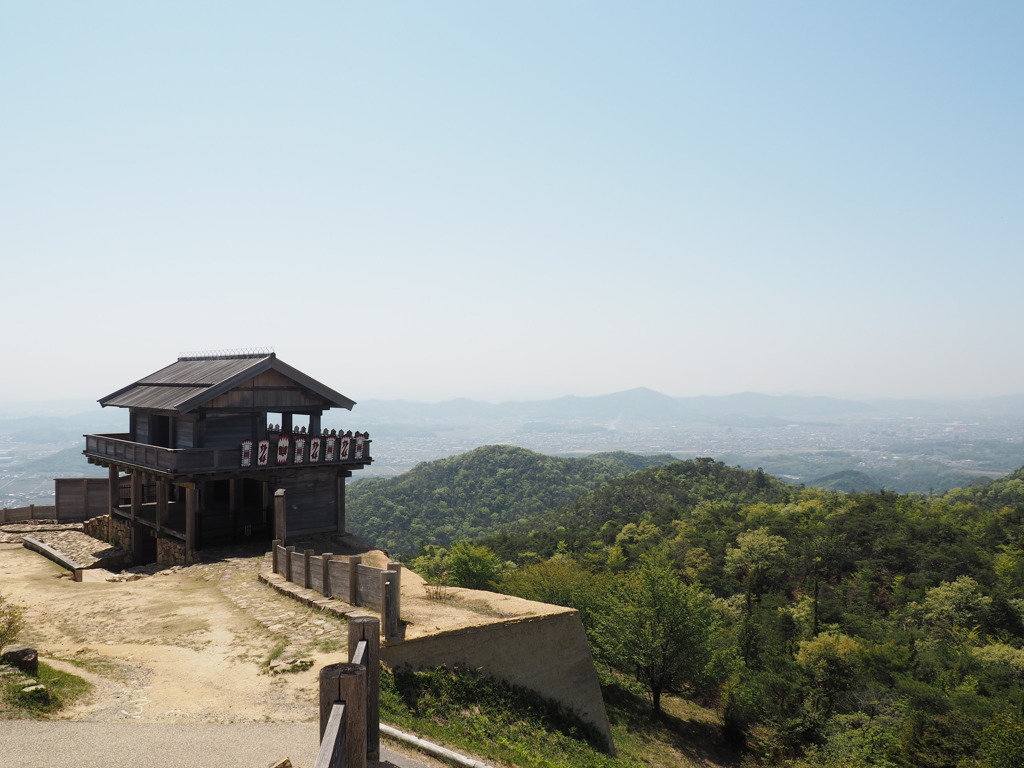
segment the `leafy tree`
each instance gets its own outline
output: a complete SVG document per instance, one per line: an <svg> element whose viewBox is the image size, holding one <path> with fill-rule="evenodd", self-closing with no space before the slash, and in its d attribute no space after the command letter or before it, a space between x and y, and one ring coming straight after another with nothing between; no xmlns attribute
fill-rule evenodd
<svg viewBox="0 0 1024 768"><path fill-rule="evenodd" d="M992 602L992 598L984 594L980 584L974 579L968 576L963 576L952 582L943 582L938 586L928 590L921 608L922 619L925 625L939 631L948 631L954 628L970 628L986 625Z"/></svg>
<svg viewBox="0 0 1024 768"><path fill-rule="evenodd" d="M602 611L614 584L614 579L609 573L594 573L583 567L571 558L562 556L526 566L511 572L501 585L504 592L531 600L574 608L579 612L582 623L589 633L594 628L597 617Z"/></svg>
<svg viewBox="0 0 1024 768"><path fill-rule="evenodd" d="M654 712L660 714L662 694L704 684L715 652L712 646L719 622L710 594L696 586L684 583L663 557L651 556L643 559L638 568L625 577L611 599L597 633L599 649L613 666L633 674L650 694Z"/></svg>
<svg viewBox="0 0 1024 768"><path fill-rule="evenodd" d="M799 643L799 650L796 655L796 660L811 680L813 693L811 704L815 710L827 716L833 712L838 696L852 687L856 679L862 647L855 639L840 633L822 633L813 639Z"/></svg>
<svg viewBox="0 0 1024 768"><path fill-rule="evenodd" d="M465 541L460 541L452 546L448 554L447 568L452 585L471 589L486 590L494 589L503 578L503 565L499 557L486 546L472 544Z"/></svg>
<svg viewBox="0 0 1024 768"><path fill-rule="evenodd" d="M1005 712L996 716L983 733L979 757L974 764L979 768L1019 768L1024 760L1024 720L1019 713Z"/></svg>

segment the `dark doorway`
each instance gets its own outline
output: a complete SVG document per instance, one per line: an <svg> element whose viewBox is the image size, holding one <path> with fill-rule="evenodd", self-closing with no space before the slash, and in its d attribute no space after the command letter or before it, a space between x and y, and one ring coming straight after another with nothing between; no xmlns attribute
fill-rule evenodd
<svg viewBox="0 0 1024 768"><path fill-rule="evenodd" d="M132 559L134 565L146 565L157 562L157 542L154 530L140 523L135 523L132 528Z"/></svg>

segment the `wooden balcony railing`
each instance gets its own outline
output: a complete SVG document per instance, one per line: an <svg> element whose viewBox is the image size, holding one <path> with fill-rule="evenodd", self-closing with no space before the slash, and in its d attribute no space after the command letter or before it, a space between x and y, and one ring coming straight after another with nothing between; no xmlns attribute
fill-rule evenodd
<svg viewBox="0 0 1024 768"><path fill-rule="evenodd" d="M85 434L86 442L85 456L103 463L111 462L176 474L215 472L244 469L248 471L272 470L284 467L311 467L323 465L352 465L357 468L371 462L368 436L360 434L332 437L316 437L304 434L289 436L283 442L278 434L267 440L248 440L238 447L175 449L133 442L128 434ZM331 441L329 450L327 440Z"/></svg>

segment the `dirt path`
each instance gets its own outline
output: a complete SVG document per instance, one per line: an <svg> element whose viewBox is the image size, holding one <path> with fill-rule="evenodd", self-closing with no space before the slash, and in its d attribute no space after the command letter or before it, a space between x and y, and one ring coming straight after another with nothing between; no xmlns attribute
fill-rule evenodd
<svg viewBox="0 0 1024 768"><path fill-rule="evenodd" d="M62 715L70 720L164 722L310 722L317 717L317 670L322 665L343 660L347 643L344 623L301 606L256 582L261 557L228 557L187 568L171 569L133 582L74 583L62 568L16 544L0 544L0 590L10 601L25 607L26 629L20 641L36 646L43 660L83 676L95 685L90 697ZM307 670L270 675L265 663L273 657L293 665Z"/></svg>

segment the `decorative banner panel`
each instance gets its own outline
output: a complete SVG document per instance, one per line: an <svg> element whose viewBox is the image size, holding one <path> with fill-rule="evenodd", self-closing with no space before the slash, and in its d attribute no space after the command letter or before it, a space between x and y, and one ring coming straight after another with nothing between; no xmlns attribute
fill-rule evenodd
<svg viewBox="0 0 1024 768"><path fill-rule="evenodd" d="M306 438L302 437L295 438L294 463L299 464L304 463L305 454Z"/></svg>
<svg viewBox="0 0 1024 768"><path fill-rule="evenodd" d="M253 440L247 439L242 441L241 454L241 467L252 467L252 458Z"/></svg>
<svg viewBox="0 0 1024 768"><path fill-rule="evenodd" d="M321 445L322 439L319 437L313 437L310 441L310 452L309 459L310 463L318 463L320 460Z"/></svg>
<svg viewBox="0 0 1024 768"><path fill-rule="evenodd" d="M344 436L340 439L339 456L340 461L348 458L351 444L351 436Z"/></svg>
<svg viewBox="0 0 1024 768"><path fill-rule="evenodd" d="M363 458L364 450L364 436L357 432L355 438L355 458L358 460Z"/></svg>
<svg viewBox="0 0 1024 768"><path fill-rule="evenodd" d="M267 466L269 459L270 443L270 439L261 439L258 444L257 463L259 467Z"/></svg>
<svg viewBox="0 0 1024 768"><path fill-rule="evenodd" d="M289 437L283 434L278 440L277 458L276 463L279 465L287 464L288 459L289 441Z"/></svg>
<svg viewBox="0 0 1024 768"><path fill-rule="evenodd" d="M326 451L325 462L333 462L335 458L336 443L337 441L335 437L331 436L326 438Z"/></svg>

